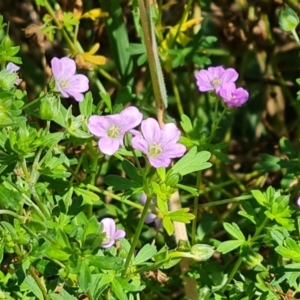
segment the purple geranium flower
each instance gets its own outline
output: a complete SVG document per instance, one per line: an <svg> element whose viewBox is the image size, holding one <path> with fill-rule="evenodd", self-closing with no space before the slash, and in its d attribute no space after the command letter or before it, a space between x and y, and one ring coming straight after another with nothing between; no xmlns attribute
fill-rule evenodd
<svg viewBox="0 0 300 300"><path fill-rule="evenodd" d="M55 57L51 61L52 72L55 81L55 85L56 89L60 92L63 97L68 98L71 96L75 98L75 100L81 102L84 98L82 93L85 92L89 89L89 82L88 78L84 75L80 74L75 74L76 70L76 65L75 61L67 57L59 59Z"/></svg>
<svg viewBox="0 0 300 300"><path fill-rule="evenodd" d="M245 89L241 88L236 88L235 84L231 82L227 83L222 86L219 92L219 95L227 105L230 108L242 106L248 99L249 98L249 94Z"/></svg>
<svg viewBox="0 0 300 300"><path fill-rule="evenodd" d="M197 82L198 87L201 92L211 91L214 90L218 93L221 87L226 83L230 82L234 82L236 81L238 77L238 73L232 68L225 69L221 66L217 66L219 67L210 67L206 70L202 70L200 71L195 75Z"/></svg>
<svg viewBox="0 0 300 300"><path fill-rule="evenodd" d="M163 167L168 167L170 163L172 158L181 157L186 150L185 146L177 143L180 137L180 132L177 128L175 124L171 123L166 124L161 128L156 120L152 118L148 118L141 123L141 127L142 135L138 134L132 138L132 146L136 149L141 151L146 154L148 158L151 165L156 168Z"/></svg>
<svg viewBox="0 0 300 300"><path fill-rule="evenodd" d="M300 195L297 200L297 204L299 208L300 206Z"/></svg>
<svg viewBox="0 0 300 300"><path fill-rule="evenodd" d="M88 127L90 132L94 135L100 138L98 145L101 152L108 155L112 155L117 152L120 146L123 146L123 139L126 132L132 129L140 124L142 120L143 116L136 107L128 107L119 114L112 115L106 116L100 116L94 115L89 118Z"/></svg>
<svg viewBox="0 0 300 300"><path fill-rule="evenodd" d="M108 248L112 246L115 242L115 240L121 238L125 237L126 234L124 230L116 230L116 226L115 221L111 218L105 218L101 220L101 222L103 226L103 231L106 235L101 245L104 248Z"/></svg>
<svg viewBox="0 0 300 300"><path fill-rule="evenodd" d="M20 67L11 62L9 62L6 67L6 70L11 72L12 73L17 73L15 72L19 71ZM18 77L15 81L14 85L15 83L15 85L19 85L22 81L23 80Z"/></svg>
<svg viewBox="0 0 300 300"><path fill-rule="evenodd" d="M156 227L160 227L162 224L161 219L157 217L157 215L153 213L149 213L146 215L145 222L146 224L150 224L150 223L154 222ZM147 198L146 194L144 192L141 196L140 200L143 205L145 205ZM151 202L150 207L151 211L155 212L156 210L154 205L152 201Z"/></svg>

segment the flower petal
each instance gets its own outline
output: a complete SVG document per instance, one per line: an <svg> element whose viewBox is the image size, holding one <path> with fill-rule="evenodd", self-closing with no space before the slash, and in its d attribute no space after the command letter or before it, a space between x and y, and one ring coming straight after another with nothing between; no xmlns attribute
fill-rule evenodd
<svg viewBox="0 0 300 300"><path fill-rule="evenodd" d="M105 154L110 156L117 152L120 147L121 143L122 145L123 136L120 140L120 138L115 138L115 139L108 137L103 137L99 140L98 144L100 151Z"/></svg>
<svg viewBox="0 0 300 300"><path fill-rule="evenodd" d="M86 92L89 88L89 80L85 75L79 74L77 74L68 80L68 86L65 88L64 89L65 91L71 94L71 92Z"/></svg>
<svg viewBox="0 0 300 300"><path fill-rule="evenodd" d="M101 222L103 226L103 232L107 233L110 238L113 237L114 234L116 229L115 223L114 219L110 218L105 218L101 220Z"/></svg>
<svg viewBox="0 0 300 300"><path fill-rule="evenodd" d="M161 139L160 141L163 147L165 144L172 143L176 143L179 139L181 134L177 127L174 123L166 123L161 130Z"/></svg>
<svg viewBox="0 0 300 300"><path fill-rule="evenodd" d="M101 116L93 115L89 118L88 123L88 128L90 132L94 135L98 137L107 137L107 131L108 129L111 125L110 119L108 117L104 116Z"/></svg>
<svg viewBox="0 0 300 300"><path fill-rule="evenodd" d="M56 58L55 56L53 59L52 57L51 63L51 67L53 75L53 76L55 79L59 77L61 73L62 67L60 59Z"/></svg>
<svg viewBox="0 0 300 300"><path fill-rule="evenodd" d="M170 158L178 158L183 156L186 150L186 147L184 145L175 143L177 144L169 144L164 147L163 148L162 156L166 156Z"/></svg>
<svg viewBox="0 0 300 300"><path fill-rule="evenodd" d="M161 156L155 158L151 156L148 156L148 159L151 165L156 168L163 167L168 167L170 165L171 161L171 159L165 156L161 155Z"/></svg>
<svg viewBox="0 0 300 300"><path fill-rule="evenodd" d="M141 122L141 130L145 139L148 143L148 145L150 145L154 142L158 143L160 141L161 135L161 130L157 121L153 118L149 118Z"/></svg>
<svg viewBox="0 0 300 300"><path fill-rule="evenodd" d="M119 114L120 116L120 123L121 131L124 133L132 129L140 124L143 118L143 116L141 112L135 107L131 106L126 108Z"/></svg>
<svg viewBox="0 0 300 300"><path fill-rule="evenodd" d="M148 214L147 214L145 219L145 223L148 224L152 223L157 217L155 214L151 213L150 213Z"/></svg>
<svg viewBox="0 0 300 300"><path fill-rule="evenodd" d="M210 67L207 69L210 75L211 80L218 78L221 79L222 76L225 70L222 66L219 66L215 67Z"/></svg>
<svg viewBox="0 0 300 300"><path fill-rule="evenodd" d="M60 78L68 79L73 77L76 71L76 64L74 60L67 57L64 57L60 59L60 70L59 74Z"/></svg>
<svg viewBox="0 0 300 300"><path fill-rule="evenodd" d="M227 68L229 69L226 69L223 73L220 78L222 79L222 86L225 83L231 82L235 82L238 78L239 74L237 73L235 69L231 68Z"/></svg>
<svg viewBox="0 0 300 300"><path fill-rule="evenodd" d="M116 230L114 235L113 238L115 240L120 238L124 238L126 235L125 231L120 229L118 230Z"/></svg>
<svg viewBox="0 0 300 300"><path fill-rule="evenodd" d="M112 245L113 247L113 245L115 242L115 240L112 240L107 243L103 243L100 245L104 248L110 248Z"/></svg>
<svg viewBox="0 0 300 300"><path fill-rule="evenodd" d="M134 149L142 151L144 154L148 154L148 150L149 146L148 142L141 136L136 136L134 137L133 137L131 142Z"/></svg>
<svg viewBox="0 0 300 300"><path fill-rule="evenodd" d="M11 62L9 62L6 67L6 70L8 70L12 72L17 72L20 68L20 67Z"/></svg>
<svg viewBox="0 0 300 300"><path fill-rule="evenodd" d="M211 78L211 74L206 70L200 70L195 76L197 80L197 84L200 91L203 92L214 90L214 88L211 83L211 82L213 78Z"/></svg>

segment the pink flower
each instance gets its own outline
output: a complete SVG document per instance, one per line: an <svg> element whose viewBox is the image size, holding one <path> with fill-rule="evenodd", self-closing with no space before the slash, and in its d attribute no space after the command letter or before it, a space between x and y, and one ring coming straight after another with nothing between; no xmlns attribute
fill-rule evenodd
<svg viewBox="0 0 300 300"><path fill-rule="evenodd" d="M171 159L183 156L183 155L186 150L185 146L177 143L180 137L180 132L177 128L175 124L171 123L165 124L162 129L154 118L149 118L141 122L141 128L142 134L137 134L133 137L132 142L132 146L136 149L141 151L146 154L151 165L156 168L163 167L167 167L171 164Z"/></svg>
<svg viewBox="0 0 300 300"><path fill-rule="evenodd" d="M67 57L59 59L55 57L51 61L52 72L55 81L55 85L56 89L60 92L63 97L68 98L71 96L75 98L75 100L80 102L83 101L84 97L82 93L87 91L89 88L89 82L88 78L84 75L79 74L75 74L76 70L76 65L75 61Z"/></svg>
<svg viewBox="0 0 300 300"><path fill-rule="evenodd" d="M128 107L119 114L112 115L106 116L100 116L94 115L89 118L88 127L90 132L94 135L100 138L98 145L101 152L108 155L113 155L123 144L123 139L126 132L132 129L140 124L142 120L143 116L136 107Z"/></svg>
<svg viewBox="0 0 300 300"><path fill-rule="evenodd" d="M232 68L225 69L221 66L217 66L219 67L210 67L206 70L202 70L200 71L195 75L197 82L198 87L201 92L211 91L214 90L218 93L221 87L226 83L230 82L234 82L236 81L238 77L238 73Z"/></svg>
<svg viewBox="0 0 300 300"><path fill-rule="evenodd" d="M241 88L236 88L235 84L231 82L224 84L219 91L219 95L227 105L230 108L242 106L248 99L249 98L249 94L245 89Z"/></svg>
<svg viewBox="0 0 300 300"><path fill-rule="evenodd" d="M297 200L297 204L299 208L300 206L300 195Z"/></svg>
<svg viewBox="0 0 300 300"><path fill-rule="evenodd" d="M126 234L124 230L116 230L116 226L115 221L111 218L103 218L100 223L102 223L103 227L103 231L106 235L101 245L104 248L109 248L114 244L117 239L125 237Z"/></svg>
<svg viewBox="0 0 300 300"><path fill-rule="evenodd" d="M11 62L9 62L6 67L6 70L10 71L12 73L17 73L15 72L19 71L20 67ZM22 78L21 80L18 76L17 79L16 79L14 84L17 85L18 85L22 82Z"/></svg>

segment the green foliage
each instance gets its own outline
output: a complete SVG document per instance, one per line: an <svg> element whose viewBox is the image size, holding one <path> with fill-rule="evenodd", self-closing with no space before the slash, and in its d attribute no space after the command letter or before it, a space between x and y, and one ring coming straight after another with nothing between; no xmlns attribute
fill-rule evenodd
<svg viewBox="0 0 300 300"><path fill-rule="evenodd" d="M223 31L224 37L219 40L209 12L210 1L188 2L186 6L177 8L181 4L144 1L82 1L82 8L72 7L66 11L60 1L36 0L33 8L43 24L28 26L34 33L30 36L38 44L29 48L15 30L10 30L0 14L0 264L0 299L54 299L125 300L179 297L188 298L191 291L200 299L287 299L289 294L299 292L300 263L300 220L298 208L293 203L299 194L300 155L298 105L290 94L284 77L288 67L281 74L278 54L276 40L267 16L252 15L253 11L265 11L256 3L247 6L234 0L234 6L248 13L249 23L242 27L235 18ZM115 115L129 105L137 106L145 119L156 115L161 124L173 122L181 131L180 143L188 149L182 157L175 157L167 167L154 168L145 154L134 149L131 142L133 135L140 136L138 130L127 132L119 143L120 149L111 156L101 153L101 144L106 137L115 142L102 122L97 123L99 134L93 135L88 123L92 115L106 116L106 122L118 132L127 119L114 124ZM229 109L214 91L198 94L194 73L208 65L228 65L234 62L240 69L240 82L255 85L250 91L251 99L247 108ZM281 88L284 96L272 100L289 101L289 109L296 113L294 122L281 133L279 142L275 141L275 151L269 152L268 126L259 126L257 119L263 119L265 124L278 121L281 129L284 117L271 112L272 118L255 101L266 102L261 92L256 86L260 81L267 85L270 78L277 96ZM60 90L70 88L67 78L50 77L48 64L54 52L76 60L75 92L80 89L80 76L89 76L89 90L85 93L83 101L77 103ZM268 46L268 63L263 66L255 39L244 36L253 24L262 24L266 30L263 40ZM295 30L299 22L297 11L287 7L279 11L279 24L283 31L291 31L298 44L299 39ZM226 40L234 39L237 32L247 42L235 59L229 52L240 43L226 44ZM24 66L19 72L7 69L9 61L18 64ZM261 150L257 132L262 132L261 138L266 141L259 159L255 156ZM268 72L257 78L258 70L264 69ZM40 77L49 82L48 87L42 85ZM207 17L203 21L199 6ZM105 218L112 222L108 230ZM156 147L163 150L165 146L157 143ZM107 58L96 54L99 49ZM251 139L251 130L255 132L255 139ZM19 73L24 83L19 84ZM98 41L100 32L101 50ZM176 11L181 13L177 19Z"/></svg>

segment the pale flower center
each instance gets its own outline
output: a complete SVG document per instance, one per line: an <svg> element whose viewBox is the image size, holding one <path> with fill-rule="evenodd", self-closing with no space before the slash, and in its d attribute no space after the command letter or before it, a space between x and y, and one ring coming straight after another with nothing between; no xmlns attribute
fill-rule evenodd
<svg viewBox="0 0 300 300"><path fill-rule="evenodd" d="M162 152L162 150L161 145L154 142L153 143L149 148L148 151L150 156L154 157L155 158L159 156Z"/></svg>
<svg viewBox="0 0 300 300"><path fill-rule="evenodd" d="M68 81L65 79L61 79L60 81L59 79L59 84L62 89L69 87L68 86Z"/></svg>
<svg viewBox="0 0 300 300"><path fill-rule="evenodd" d="M214 85L212 86L216 88L217 87L221 86L221 82L222 82L220 78L214 78L211 82L212 85Z"/></svg>
<svg viewBox="0 0 300 300"><path fill-rule="evenodd" d="M116 138L119 137L120 133L120 127L117 126L113 124L113 125L108 128L107 132L108 136L112 138Z"/></svg>
<svg viewBox="0 0 300 300"><path fill-rule="evenodd" d="M111 237L110 236L108 233L104 233L106 234L104 238L102 243L106 244L106 243L110 242Z"/></svg>

